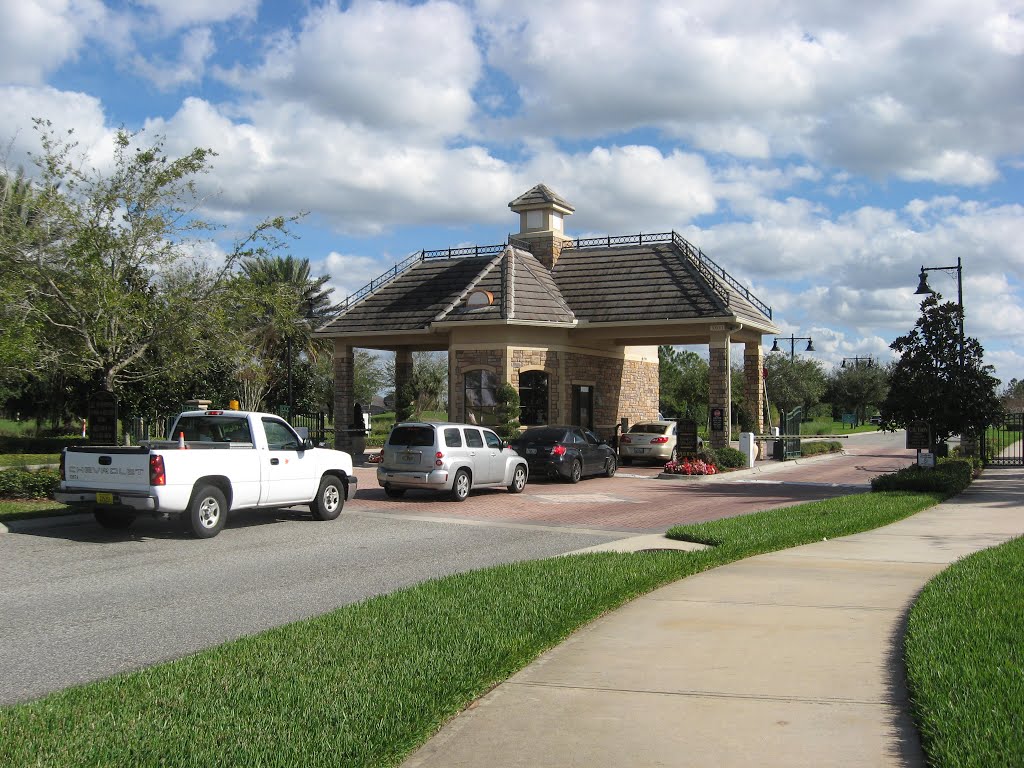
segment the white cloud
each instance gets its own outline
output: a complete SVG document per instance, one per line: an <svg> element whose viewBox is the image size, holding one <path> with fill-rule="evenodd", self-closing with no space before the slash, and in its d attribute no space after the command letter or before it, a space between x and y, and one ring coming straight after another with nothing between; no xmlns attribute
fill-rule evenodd
<svg viewBox="0 0 1024 768"><path fill-rule="evenodd" d="M88 155L91 164L103 167L108 163L112 151L110 141L113 133L106 127L102 105L96 97L82 93L64 92L48 87L0 86L0 135L3 139L0 156L11 150L5 159L10 167L24 166L30 173L33 165L27 152L39 153L41 149L31 120L36 117L51 121L56 132L79 143L80 148ZM74 134L68 137L66 132L69 127L74 127Z"/></svg>
<svg viewBox="0 0 1024 768"><path fill-rule="evenodd" d="M297 36L281 34L256 71L232 70L224 78L240 87L252 88L270 101L302 101L310 110L374 130L406 132L408 138L446 136L463 132L475 108L471 91L481 73L481 60L473 39L474 27L465 9L444 0L430 0L422 5L407 6L391 2L354 2L346 11L329 4L309 11Z"/></svg>
<svg viewBox="0 0 1024 768"><path fill-rule="evenodd" d="M261 0L217 0L213 3L209 0L135 0L136 5L149 10L157 16L161 26L175 29L197 25L202 25L241 19L255 19Z"/></svg>
<svg viewBox="0 0 1024 768"><path fill-rule="evenodd" d="M997 160L1017 153L1024 135L1024 103L1007 95L1024 92L1021 15L998 0L909 1L873 7L869 14L854 6L798 2L764 5L736 2L679 4L670 0L639 0L630 4L566 0L555 5L528 2L513 8L499 2L478 3L490 63L516 81L523 110L508 130L590 137L650 126L690 140L698 149L759 158L797 153L866 175L978 185L997 178Z"/></svg>
<svg viewBox="0 0 1024 768"><path fill-rule="evenodd" d="M37 85L42 83L47 75L76 56L87 35L101 24L106 14L103 4L95 0L4 0L1 11L3 22L0 26L0 79L3 83Z"/></svg>
<svg viewBox="0 0 1024 768"><path fill-rule="evenodd" d="M180 55L176 62L167 61L158 55L148 59L139 54L135 58L135 68L137 72L148 79L162 90L169 90L183 85L200 81L204 75L207 62L216 49L210 28L200 27L189 30L182 35Z"/></svg>

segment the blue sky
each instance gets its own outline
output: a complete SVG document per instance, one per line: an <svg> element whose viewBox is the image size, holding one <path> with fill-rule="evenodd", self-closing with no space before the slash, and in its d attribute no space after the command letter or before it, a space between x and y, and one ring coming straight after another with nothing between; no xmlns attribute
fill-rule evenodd
<svg viewBox="0 0 1024 768"><path fill-rule="evenodd" d="M677 230L769 303L786 335L813 336L818 358L830 367L853 355L891 359L887 344L914 325L919 303L913 294L920 266L950 266L963 259L967 333L980 339L1000 379L1024 378L1024 288L1024 1L968 0L847 3L633 0L293 3L246 0L0 0L0 158L13 169L36 147L30 118L43 117L74 132L98 168L109 162L110 135L120 126L166 136L172 152L203 145L219 152L205 184L210 215L233 228L265 215L309 211L291 251L328 275L341 298L417 249L502 242L519 225L506 203L541 182L576 206L565 231L576 236ZM955 278L936 272L929 281L947 297L956 297Z"/></svg>

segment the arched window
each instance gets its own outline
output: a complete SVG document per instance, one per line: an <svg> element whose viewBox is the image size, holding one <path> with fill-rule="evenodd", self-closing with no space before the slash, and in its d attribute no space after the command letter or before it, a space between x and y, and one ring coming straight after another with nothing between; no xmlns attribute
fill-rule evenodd
<svg viewBox="0 0 1024 768"><path fill-rule="evenodd" d="M520 423L528 426L543 425L548 423L549 404L549 377L545 371L537 370L521 372L519 377Z"/></svg>
<svg viewBox="0 0 1024 768"><path fill-rule="evenodd" d="M492 372L482 369L468 371L464 374L465 416L465 422L486 425L495 425L497 421L495 410L497 404L496 393L499 386L498 377Z"/></svg>

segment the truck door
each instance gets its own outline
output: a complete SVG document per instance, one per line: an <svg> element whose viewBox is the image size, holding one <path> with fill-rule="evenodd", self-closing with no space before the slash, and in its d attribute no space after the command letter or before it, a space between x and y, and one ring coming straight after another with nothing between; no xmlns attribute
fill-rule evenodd
<svg viewBox="0 0 1024 768"><path fill-rule="evenodd" d="M263 417L262 421L267 443L267 450L262 452L264 476L267 480L265 505L286 505L309 501L316 493L319 481L316 472L315 460L310 451L301 451L301 440L291 427L282 420L271 417Z"/></svg>

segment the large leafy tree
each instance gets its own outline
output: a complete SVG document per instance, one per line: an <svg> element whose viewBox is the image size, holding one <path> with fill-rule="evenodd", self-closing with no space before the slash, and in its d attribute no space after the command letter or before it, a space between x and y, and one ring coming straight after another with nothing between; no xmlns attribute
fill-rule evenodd
<svg viewBox="0 0 1024 768"><path fill-rule="evenodd" d="M0 388L7 386L16 387L26 380L27 373L41 370L45 361L41 360L37 349L38 321L31 311L28 285L23 275L14 270L5 270L4 278L0 283ZM26 247L36 215L36 195L23 170L19 169L16 174L0 173L0 255Z"/></svg>
<svg viewBox="0 0 1024 768"><path fill-rule="evenodd" d="M788 411L802 405L807 411L819 402L825 393L827 385L826 377L821 363L814 359L797 356L792 358L783 353L772 353L766 360L767 374L766 387L768 398L782 411Z"/></svg>
<svg viewBox="0 0 1024 768"><path fill-rule="evenodd" d="M1024 382L1013 377L1000 394L1000 400L1003 407L1007 412L1016 413L1024 412Z"/></svg>
<svg viewBox="0 0 1024 768"><path fill-rule="evenodd" d="M996 394L998 380L992 375L993 367L983 364L983 347L972 337L960 338L962 307L952 302L941 302L941 296L936 294L926 298L921 305L921 314L913 330L895 340L890 346L900 357L890 370L888 395L880 407L883 429L894 430L915 421L923 421L929 423L934 443L942 443L952 435L973 436L1000 416L1001 406Z"/></svg>
<svg viewBox="0 0 1024 768"><path fill-rule="evenodd" d="M859 423L866 421L867 409L871 406L877 407L884 401L888 391L889 374L884 367L872 363L868 365L855 365L836 369L829 378L826 400L843 411L855 414Z"/></svg>
<svg viewBox="0 0 1024 768"><path fill-rule="evenodd" d="M660 390L659 402L662 413L669 418L690 418L703 425L707 417L709 398L709 367L707 362L696 353L662 344L659 348L660 372L659 376Z"/></svg>
<svg viewBox="0 0 1024 768"><path fill-rule="evenodd" d="M62 367L108 390L160 374L146 359L155 349L174 350L175 365L201 367L210 361L209 349L224 335L215 322L225 280L238 261L277 249L293 218L275 217L264 220L234 242L217 268L198 255L218 228L198 216L201 201L195 181L208 171L214 152L198 147L183 157L169 158L161 138L144 145L140 135L121 130L114 136L112 168L107 172L84 168L76 146L68 137L58 136L48 121L36 120L42 151L35 159L38 167L33 216L17 238L3 239L0 265L28 287L28 316L43 329L39 345L44 355L60 358Z"/></svg>

